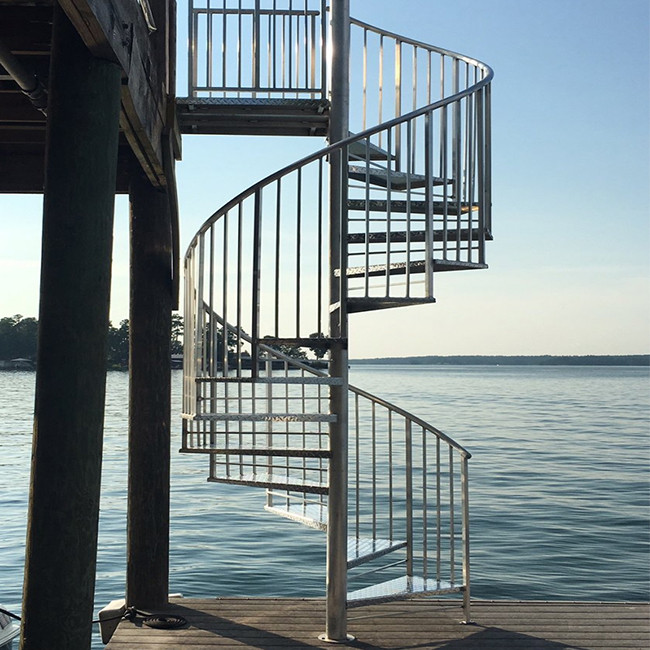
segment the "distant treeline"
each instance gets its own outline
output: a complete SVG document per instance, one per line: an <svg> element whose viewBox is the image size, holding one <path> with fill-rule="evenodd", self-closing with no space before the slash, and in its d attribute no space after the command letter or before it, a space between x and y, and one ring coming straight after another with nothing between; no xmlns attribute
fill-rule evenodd
<svg viewBox="0 0 650 650"><path fill-rule="evenodd" d="M555 366L565 365L582 366L650 366L650 354L641 354L639 355L597 355L575 356L556 356L550 355L528 356L521 355L507 356L486 356L478 355L444 356L391 357L364 359L353 359L350 363L359 364L397 364L420 365L487 365L491 366L504 365L532 365Z"/></svg>
<svg viewBox="0 0 650 650"><path fill-rule="evenodd" d="M7 361L18 359L35 362L37 353L38 321L32 317L26 318L19 314L14 316L0 318L0 361ZM107 342L107 368L112 369L127 369L129 358L129 321L126 319L121 321L118 328L109 323ZM183 320L179 314L172 314L171 349L172 354L182 353Z"/></svg>

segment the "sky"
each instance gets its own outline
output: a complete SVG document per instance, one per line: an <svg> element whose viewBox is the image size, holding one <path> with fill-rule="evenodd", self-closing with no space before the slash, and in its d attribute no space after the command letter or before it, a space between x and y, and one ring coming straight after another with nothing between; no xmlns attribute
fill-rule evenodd
<svg viewBox="0 0 650 650"><path fill-rule="evenodd" d="M493 240L486 251L489 270L440 274L435 283L436 304L352 315L350 325L350 358L394 356L479 354L491 355L550 354L562 355L650 353L650 3L646 0L405 0L351 0L351 14L362 21L479 59L494 68L492 117L493 163ZM251 138L227 136L183 136L183 158L177 167L183 251L202 222L236 193L284 165L325 145L319 138ZM0 317L12 315L37 316L42 196L0 196ZM115 325L128 316L128 203L125 196L116 197L111 318Z"/></svg>

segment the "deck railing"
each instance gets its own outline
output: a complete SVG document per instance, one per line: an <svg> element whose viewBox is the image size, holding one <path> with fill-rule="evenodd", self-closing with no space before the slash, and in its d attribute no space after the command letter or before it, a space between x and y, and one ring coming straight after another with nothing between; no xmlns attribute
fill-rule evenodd
<svg viewBox="0 0 650 650"><path fill-rule="evenodd" d="M188 53L188 97L293 98L326 99L326 94L326 41L325 0L189 0Z"/></svg>

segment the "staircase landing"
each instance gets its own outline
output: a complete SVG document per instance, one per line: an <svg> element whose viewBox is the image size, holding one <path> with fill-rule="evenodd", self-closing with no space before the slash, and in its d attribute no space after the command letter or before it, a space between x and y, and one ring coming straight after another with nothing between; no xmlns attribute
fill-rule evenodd
<svg viewBox="0 0 650 650"><path fill-rule="evenodd" d="M403 602L368 606L352 611L349 616L349 632L358 638L358 643L350 646L372 649L415 648L461 648L465 650L526 650L533 648L548 650L567 648L618 650L622 648L647 648L650 644L650 605L646 603L606 603L487 601L472 601L473 625L461 625L462 609L455 601L417 599ZM238 650L268 648L333 648L318 640L325 614L325 605L322 599L225 598L221 599L175 599L167 609L155 612L183 616L190 624L183 629L171 630L152 629L143 625L142 618L121 622L106 650L158 650L165 648Z"/></svg>
<svg viewBox="0 0 650 650"><path fill-rule="evenodd" d="M325 137L328 131L329 119L329 102L319 99L253 98L190 98L176 99L177 115L181 133L186 134L270 135L281 136L316 136Z"/></svg>

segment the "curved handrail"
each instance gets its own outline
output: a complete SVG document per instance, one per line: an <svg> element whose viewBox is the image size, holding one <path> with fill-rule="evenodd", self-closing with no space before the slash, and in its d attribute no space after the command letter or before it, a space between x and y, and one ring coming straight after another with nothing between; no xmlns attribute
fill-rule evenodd
<svg viewBox="0 0 650 650"><path fill-rule="evenodd" d="M189 244L186 254L194 247L199 236L204 233L221 217L244 200L254 195L256 191L262 189L305 166L320 159L324 159L333 152L340 151L354 143L363 141L381 132L406 123L415 118L449 105L473 94L490 83L493 75L490 68L490 76L464 90L420 108L372 127L306 156L270 174L241 192L214 212L201 226Z"/></svg>

